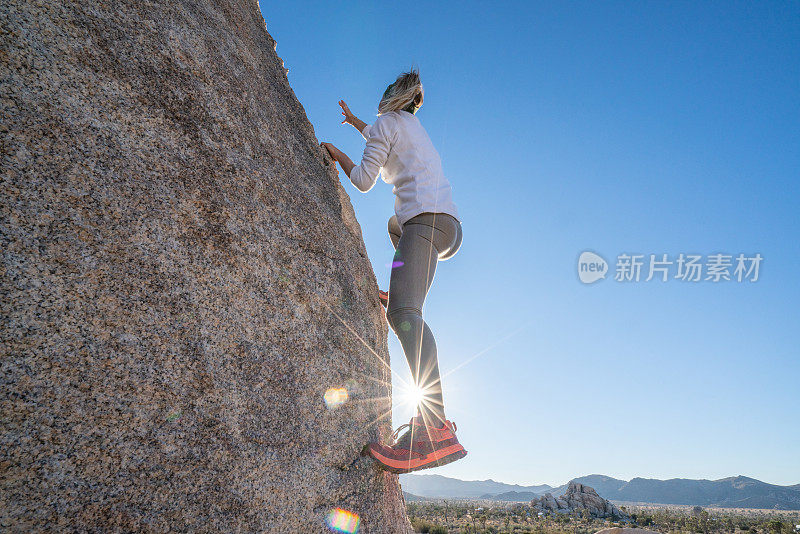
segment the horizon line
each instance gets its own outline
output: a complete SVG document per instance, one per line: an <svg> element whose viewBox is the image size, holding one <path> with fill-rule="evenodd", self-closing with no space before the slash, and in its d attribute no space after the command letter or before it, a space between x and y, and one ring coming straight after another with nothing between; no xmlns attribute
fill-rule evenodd
<svg viewBox="0 0 800 534"><path fill-rule="evenodd" d="M532 484L527 485L516 483L509 483L496 480L490 478L482 480L467 480L439 474L431 473L412 473L403 473L400 475L413 475L430 477L437 476L463 482L493 482L513 486L525 487L540 486L547 486L554 489L569 484L569 482L582 478L592 476L601 476L628 483L635 479L651 480L655 480L664 482L674 480L706 481L717 482L729 479L744 478L754 480L761 483L784 488L793 488L800 485L800 483L790 484L777 484L764 481L760 479L745 475L741 475L728 476L716 479L704 478L696 478L676 477L663 479L657 478L637 477L627 480L611 476L598 473L594 473L572 478L562 484L552 485L548 483Z"/></svg>

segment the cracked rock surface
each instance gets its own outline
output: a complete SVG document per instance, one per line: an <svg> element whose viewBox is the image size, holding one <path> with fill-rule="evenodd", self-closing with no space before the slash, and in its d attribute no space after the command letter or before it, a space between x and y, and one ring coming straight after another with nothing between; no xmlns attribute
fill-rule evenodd
<svg viewBox="0 0 800 534"><path fill-rule="evenodd" d="M390 389L386 325L379 312L376 283L350 201L292 89L255 0L173 0L169 2L65 2L4 0L0 9L0 147L1 339L0 531L155 531L327 532L325 517L337 507L359 515L362 533L404 533L410 530L397 476L379 471L358 451L389 428ZM329 388L347 389L348 401L332 409L323 400Z"/></svg>

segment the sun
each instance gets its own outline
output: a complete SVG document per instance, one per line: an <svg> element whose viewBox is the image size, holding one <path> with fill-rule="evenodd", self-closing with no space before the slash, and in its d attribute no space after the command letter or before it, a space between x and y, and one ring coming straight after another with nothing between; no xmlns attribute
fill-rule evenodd
<svg viewBox="0 0 800 534"><path fill-rule="evenodd" d="M425 389L413 384L403 386L400 397L402 399L402 403L413 408L420 407L427 402L428 395L425 390Z"/></svg>
<svg viewBox="0 0 800 534"><path fill-rule="evenodd" d="M420 405L423 401L426 395L422 388L414 384L410 389L408 396L409 403L415 406Z"/></svg>

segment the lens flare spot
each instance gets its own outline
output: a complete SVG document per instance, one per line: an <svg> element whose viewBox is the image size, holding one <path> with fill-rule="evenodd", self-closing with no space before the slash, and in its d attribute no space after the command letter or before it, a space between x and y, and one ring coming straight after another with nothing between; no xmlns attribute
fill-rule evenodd
<svg viewBox="0 0 800 534"><path fill-rule="evenodd" d="M168 415L166 419L169 422L173 422L177 420L181 417L182 413L180 412L173 412Z"/></svg>
<svg viewBox="0 0 800 534"><path fill-rule="evenodd" d="M331 530L338 532L350 534L355 534L358 532L360 524L360 519L357 514L341 509L337 508L330 511L326 519L327 524Z"/></svg>
<svg viewBox="0 0 800 534"><path fill-rule="evenodd" d="M337 408L346 402L349 398L347 388L330 388L325 392L324 396L324 400L326 405L328 409L333 409Z"/></svg>
<svg viewBox="0 0 800 534"><path fill-rule="evenodd" d="M411 329L411 325L409 321L402 321L400 325L401 330L402 330L405 332L409 331Z"/></svg>
<svg viewBox="0 0 800 534"><path fill-rule="evenodd" d="M393 261L393 262L386 264L386 266L392 268L392 269L403 266L404 264L404 262L397 260Z"/></svg>

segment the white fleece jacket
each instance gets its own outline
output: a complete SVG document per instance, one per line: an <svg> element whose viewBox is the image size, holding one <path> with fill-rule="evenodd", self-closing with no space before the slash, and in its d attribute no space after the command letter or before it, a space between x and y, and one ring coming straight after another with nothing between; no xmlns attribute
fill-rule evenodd
<svg viewBox="0 0 800 534"><path fill-rule="evenodd" d="M443 172L440 157L416 115L405 111L392 111L379 116L373 124L365 126L361 133L367 141L361 163L352 168L349 179L361 192L367 192L374 186L380 173L384 182L393 185L393 192L396 196L395 213L401 226L412 217L425 212L448 213L460 221L456 207L452 199L451 187Z"/></svg>

